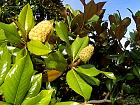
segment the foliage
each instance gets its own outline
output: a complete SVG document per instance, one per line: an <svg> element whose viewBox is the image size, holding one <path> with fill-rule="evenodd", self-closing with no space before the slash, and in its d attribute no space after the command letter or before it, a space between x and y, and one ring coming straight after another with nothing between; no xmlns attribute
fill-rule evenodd
<svg viewBox="0 0 140 105"><path fill-rule="evenodd" d="M76 105L85 104L85 105L97 103L113 103L111 104L119 103L121 98L129 99L130 98L125 96L136 94L139 95L140 80L139 48L139 41L140 37L139 33L139 17L140 12L134 13L130 10L129 10L132 14L132 16L136 24L136 29L134 32L130 32L130 38L122 45L121 41L125 36L127 29L131 22L131 18L127 17L123 19L119 13L109 15L109 21L103 21L105 9L102 9L106 2L100 2L96 4L93 0L86 4L84 0L81 1L84 7L84 12L74 10L67 4L62 14L65 14L62 20L45 20L52 22L54 27L49 30L45 37L44 37L45 34L40 32L37 37L42 37L47 38L41 42L38 38L33 39L29 39L29 34L36 24L34 19L35 19L33 10L29 4L26 4L22 9L17 18L13 22L9 24L0 22L0 60L1 58L0 67L0 94L2 97L0 103L8 105L10 104L19 105L37 105ZM84 63L80 57L81 50L82 52L84 48L88 49L91 44L93 53L82 53L87 54L88 58ZM38 20L41 24L42 19ZM130 46L129 50L126 49ZM125 105L125 99L123 102ZM43 30L44 32L47 30Z"/></svg>
<svg viewBox="0 0 140 105"><path fill-rule="evenodd" d="M40 22L41 21L45 19L43 18L52 19L61 19L61 11L63 11L63 5L61 0L42 0L44 1L40 0L1 0L0 3L0 21L3 22L7 23L11 23L13 19L15 19L20 12L24 5L25 6L28 2L32 8L33 12L33 13L35 17L36 22Z"/></svg>

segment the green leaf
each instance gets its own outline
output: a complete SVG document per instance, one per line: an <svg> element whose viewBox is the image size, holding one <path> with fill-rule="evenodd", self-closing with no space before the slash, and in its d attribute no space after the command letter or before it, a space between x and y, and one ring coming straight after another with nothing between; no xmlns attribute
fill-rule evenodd
<svg viewBox="0 0 140 105"><path fill-rule="evenodd" d="M25 100L21 105L49 105L53 91L55 90L52 89L50 90L43 90L36 96Z"/></svg>
<svg viewBox="0 0 140 105"><path fill-rule="evenodd" d="M77 71L84 74L88 76L96 76L102 72L98 70L93 66L95 65L80 65L82 66L77 66L79 67L75 70Z"/></svg>
<svg viewBox="0 0 140 105"><path fill-rule="evenodd" d="M76 102L69 101L67 102L59 102L54 105L80 105L80 104Z"/></svg>
<svg viewBox="0 0 140 105"><path fill-rule="evenodd" d="M18 60L19 61L15 63L10 70L6 76L5 80L2 86L2 89L6 102L11 103L17 105L21 104L21 103L23 100L28 90L30 85L30 81L33 73L34 72L32 63L30 58L27 52L28 51L22 50L20 51L24 51L26 52L24 56Z"/></svg>
<svg viewBox="0 0 140 105"><path fill-rule="evenodd" d="M126 80L131 80L135 79L135 75L131 73L127 73L125 77Z"/></svg>
<svg viewBox="0 0 140 105"><path fill-rule="evenodd" d="M0 29L0 41L2 41L6 40L6 37L3 29Z"/></svg>
<svg viewBox="0 0 140 105"><path fill-rule="evenodd" d="M77 60L79 58L79 54L82 49L87 46L89 41L89 37L88 36L82 37L84 38L77 37L73 43L72 43L71 47L71 51L73 59L73 62Z"/></svg>
<svg viewBox="0 0 140 105"><path fill-rule="evenodd" d="M15 59L15 63L19 61L19 59L20 59L25 56L27 52L25 51L24 50L24 49L20 50L15 53L17 54ZM17 50L19 49L14 49Z"/></svg>
<svg viewBox="0 0 140 105"><path fill-rule="evenodd" d="M133 68L133 72L139 79L140 77L140 67L136 65L134 65Z"/></svg>
<svg viewBox="0 0 140 105"><path fill-rule="evenodd" d="M111 79L108 79L106 82L106 86L109 91L111 91L113 88L114 83L113 82Z"/></svg>
<svg viewBox="0 0 140 105"><path fill-rule="evenodd" d="M68 32L68 28L66 24L63 22L56 22L56 26L55 27L56 33L60 38L60 39L64 41L68 44L69 44Z"/></svg>
<svg viewBox="0 0 140 105"><path fill-rule="evenodd" d="M0 22L0 29L3 29L6 37L8 41L12 43L16 43L16 44L21 42L21 40L16 27L15 24L11 23L12 24L7 24Z"/></svg>
<svg viewBox="0 0 140 105"><path fill-rule="evenodd" d="M51 52L50 48L48 47L50 46L45 45L39 41L35 40L31 40L31 41L27 43L28 50L32 53L38 55L45 55Z"/></svg>
<svg viewBox="0 0 140 105"><path fill-rule="evenodd" d="M67 62L65 58L64 59L63 55L58 51L50 54L49 54L47 58L45 58L45 62L47 66L47 68L51 69L55 69L63 72L67 67ZM61 65L61 66L60 67L60 65Z"/></svg>
<svg viewBox="0 0 140 105"><path fill-rule="evenodd" d="M137 11L135 14L136 17L140 17L140 11Z"/></svg>
<svg viewBox="0 0 140 105"><path fill-rule="evenodd" d="M67 82L70 87L71 88L76 92L82 96L87 100L90 98L92 90L92 87L85 82L74 70L70 70L67 74L66 79Z"/></svg>
<svg viewBox="0 0 140 105"><path fill-rule="evenodd" d="M111 79L116 80L116 78L112 72L102 72L104 75Z"/></svg>
<svg viewBox="0 0 140 105"><path fill-rule="evenodd" d="M18 19L19 24L20 22L21 27L25 28L23 29L26 30L27 33L33 28L34 24L35 24L32 10L29 4L28 4L26 5L25 5L20 13Z"/></svg>
<svg viewBox="0 0 140 105"><path fill-rule="evenodd" d="M10 69L11 63L11 56L8 50L6 45L4 43L2 46L1 44L2 54L0 60L1 60L0 65L0 85L3 83L7 74Z"/></svg>
<svg viewBox="0 0 140 105"><path fill-rule="evenodd" d="M125 53L121 53L123 54L119 54L117 59L117 63L118 65L123 63L125 59Z"/></svg>
<svg viewBox="0 0 140 105"><path fill-rule="evenodd" d="M0 105L11 105L11 104L4 102L0 101Z"/></svg>
<svg viewBox="0 0 140 105"><path fill-rule="evenodd" d="M42 78L42 74L40 73L41 74L34 75L31 79L31 86L27 94L26 99L29 98L33 97L37 95L38 95L39 92L41 88Z"/></svg>
<svg viewBox="0 0 140 105"><path fill-rule="evenodd" d="M79 12L81 11L77 10L71 9L73 8L69 5L67 4L66 3L65 8L70 10L71 13L75 16L76 16L81 13Z"/></svg>
<svg viewBox="0 0 140 105"><path fill-rule="evenodd" d="M78 72L77 72L80 76L82 78L89 84L91 85L95 85L99 86L100 82L99 79L95 78L96 77L89 76L85 74Z"/></svg>
<svg viewBox="0 0 140 105"><path fill-rule="evenodd" d="M99 20L99 16L95 15L93 15L87 22L86 24L88 24L92 25L92 23L97 22Z"/></svg>

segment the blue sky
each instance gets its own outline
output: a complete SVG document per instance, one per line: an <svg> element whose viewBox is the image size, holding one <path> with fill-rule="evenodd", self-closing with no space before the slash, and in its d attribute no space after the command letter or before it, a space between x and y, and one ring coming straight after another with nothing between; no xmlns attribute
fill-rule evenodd
<svg viewBox="0 0 140 105"><path fill-rule="evenodd" d="M123 17L128 16L129 16L132 14L126 9L129 8L135 12L138 10L140 10L140 0L93 0L97 3L98 2L105 1L107 2L104 7L106 10L105 16L106 15L111 14L116 12L116 10L119 10L121 14ZM64 4L70 4L74 9L78 9L82 11L83 9L82 5L80 1L81 0L64 0L64 2L63 0ZM86 2L88 2L91 0L86 0Z"/></svg>
<svg viewBox="0 0 140 105"><path fill-rule="evenodd" d="M129 8L134 12L134 13L139 10L140 10L140 0L93 0L97 3L98 2L106 1L106 3L104 7L106 10L105 14L105 18L106 20L109 14L112 14L118 11L115 10L119 10L121 14L122 17L127 17L127 16L131 17L131 13L126 9ZM69 4L71 5L73 9L77 9L83 11L83 7L81 2L79 1L81 0L64 0L63 2L65 6L65 4ZM132 29L134 28L134 24L133 24L130 26L131 30ZM91 0L86 0L86 2L88 2ZM132 22L133 23L133 20Z"/></svg>
<svg viewBox="0 0 140 105"><path fill-rule="evenodd" d="M139 9L140 11L140 0L93 0L96 2L94 3L106 1L106 3L104 7L106 10L104 17L105 15L105 21L109 15L110 14L112 14L118 11L115 10L119 10L121 14L122 18L127 17L131 17L131 13L126 9L129 8L134 12L134 13L138 11ZM64 0L63 2L65 6L65 4L69 4L73 7L71 8L78 10L76 9L83 11L82 2L81 4L80 0ZM128 30L129 30L126 35L126 37L130 38L129 37L129 32L133 30L134 28L135 30L135 25L133 20L131 24L128 28ZM86 0L84 1L88 2L91 0ZM124 42L123 39L122 42Z"/></svg>

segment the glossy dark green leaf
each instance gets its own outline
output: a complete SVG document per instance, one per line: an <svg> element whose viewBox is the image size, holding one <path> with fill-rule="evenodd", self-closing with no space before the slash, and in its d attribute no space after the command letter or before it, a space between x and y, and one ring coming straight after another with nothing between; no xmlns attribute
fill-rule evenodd
<svg viewBox="0 0 140 105"><path fill-rule="evenodd" d="M134 66L133 67L133 72L139 79L140 77L140 67L136 65Z"/></svg>
<svg viewBox="0 0 140 105"><path fill-rule="evenodd" d="M67 74L66 79L67 82L70 87L71 88L77 93L81 95L82 96L87 100L90 98L92 90L92 87L85 82L74 70L70 70Z"/></svg>
<svg viewBox="0 0 140 105"><path fill-rule="evenodd" d="M102 72L98 70L92 65L80 65L82 66L77 66L79 67L75 70L86 75L91 76L96 76Z"/></svg>
<svg viewBox="0 0 140 105"><path fill-rule="evenodd" d="M108 79L106 82L106 86L109 91L112 91L114 83L113 82L111 79Z"/></svg>
<svg viewBox="0 0 140 105"><path fill-rule="evenodd" d="M11 56L8 50L6 45L5 44L1 45L2 52L1 50L2 53L0 59L1 60L0 65L0 85L3 83L7 74L10 69L11 63Z"/></svg>
<svg viewBox="0 0 140 105"><path fill-rule="evenodd" d="M64 59L63 55L58 51L50 54L49 54L47 58L45 58L45 61L47 68L51 69L55 69L63 72L67 67L67 62L65 58Z"/></svg>
<svg viewBox="0 0 140 105"><path fill-rule="evenodd" d="M59 102L54 105L81 105L79 103L70 101L66 101L68 102Z"/></svg>
<svg viewBox="0 0 140 105"><path fill-rule="evenodd" d="M33 73L34 72L32 63L30 58L27 52L24 49L20 51L24 51L26 52L24 56L17 61L12 67L6 76L5 80L2 86L2 89L6 102L11 103L16 105L20 105L25 97L26 94L28 90L30 85L30 81Z"/></svg>
<svg viewBox="0 0 140 105"><path fill-rule="evenodd" d="M18 19L19 24L20 22L21 28L22 26L27 33L33 28L34 24L35 24L32 10L29 4L28 4L24 6L20 13Z"/></svg>
<svg viewBox="0 0 140 105"><path fill-rule="evenodd" d="M52 89L50 90L42 90L37 96L30 98L26 99L21 105L49 105L53 91L55 90Z"/></svg>
<svg viewBox="0 0 140 105"><path fill-rule="evenodd" d="M124 83L122 86L123 91L124 91L129 94L133 94L136 93L137 89L137 88L130 85Z"/></svg>
<svg viewBox="0 0 140 105"><path fill-rule="evenodd" d="M33 76L32 75L31 82L31 86L26 96L26 99L29 98L33 97L37 95L38 95L39 91L40 92L42 80L42 74L41 73Z"/></svg>
<svg viewBox="0 0 140 105"><path fill-rule="evenodd" d="M77 60L79 58L79 54L82 49L87 46L89 41L89 37L87 36L86 36L82 38L78 37L75 39L71 46L71 54L73 58L73 62Z"/></svg>
<svg viewBox="0 0 140 105"><path fill-rule="evenodd" d="M31 40L31 41L27 43L28 50L32 53L36 55L45 55L51 52L51 50L49 46L45 45L41 42L36 40Z"/></svg>
<svg viewBox="0 0 140 105"><path fill-rule="evenodd" d="M56 33L60 38L60 39L64 41L68 44L69 44L68 32L68 28L66 24L63 22L56 22L56 26L55 27Z"/></svg>
<svg viewBox="0 0 140 105"><path fill-rule="evenodd" d="M11 23L12 24L7 24L0 22L0 29L3 29L6 37L9 42L14 43L20 43L21 42L20 37L19 35L16 27L15 24Z"/></svg>
<svg viewBox="0 0 140 105"><path fill-rule="evenodd" d="M100 82L99 79L95 78L96 77L89 76L85 74L78 72L78 74L79 74L82 79L83 77L83 81L84 80L90 85L95 85L99 86Z"/></svg>
<svg viewBox="0 0 140 105"><path fill-rule="evenodd" d="M124 62L125 58L125 54L123 53L121 54L119 54L117 60L117 64L122 64Z"/></svg>
<svg viewBox="0 0 140 105"><path fill-rule="evenodd" d="M112 104L115 102L119 94L122 89L122 82L120 81L116 83L113 85L113 88L110 95L110 98L112 102Z"/></svg>
<svg viewBox="0 0 140 105"><path fill-rule="evenodd" d="M131 73L126 73L128 74L124 77L128 80L133 80L135 77L135 75Z"/></svg>

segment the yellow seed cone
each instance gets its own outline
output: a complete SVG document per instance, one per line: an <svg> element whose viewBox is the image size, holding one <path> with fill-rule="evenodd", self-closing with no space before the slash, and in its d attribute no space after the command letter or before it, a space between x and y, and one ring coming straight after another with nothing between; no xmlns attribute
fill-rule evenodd
<svg viewBox="0 0 140 105"><path fill-rule="evenodd" d="M94 46L90 45L82 49L79 55L80 59L84 62L86 62L90 59L93 54L94 48Z"/></svg>
<svg viewBox="0 0 140 105"><path fill-rule="evenodd" d="M53 29L53 22L48 20L43 20L45 21L42 21L35 26L34 25L34 29L33 27L29 33L29 39L34 40L38 40L42 42L44 42L49 39L51 33Z"/></svg>

